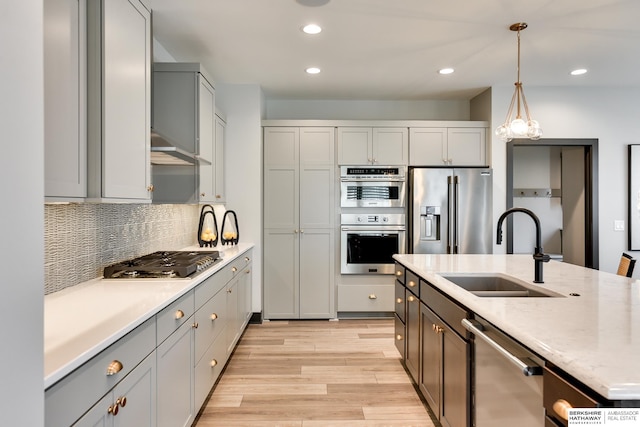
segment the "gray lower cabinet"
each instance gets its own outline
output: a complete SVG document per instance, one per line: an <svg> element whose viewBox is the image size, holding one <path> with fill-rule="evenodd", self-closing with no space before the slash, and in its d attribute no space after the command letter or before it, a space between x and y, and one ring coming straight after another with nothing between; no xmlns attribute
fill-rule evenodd
<svg viewBox="0 0 640 427"><path fill-rule="evenodd" d="M156 326L155 317L142 324L70 374L45 390L45 426L67 426L76 424L82 426L88 425L151 426L155 425L156 381L156 365L155 352ZM127 397L126 408L120 399L115 410L116 400Z"/></svg>
<svg viewBox="0 0 640 427"><path fill-rule="evenodd" d="M194 377L193 372L195 351L194 292L191 291L163 310L157 316L158 346L156 351L157 357L157 403L158 426L175 427L191 425L195 418L196 412L194 400ZM168 331L169 335L165 338Z"/></svg>
<svg viewBox="0 0 640 427"><path fill-rule="evenodd" d="M174 427L191 425L218 378L251 317L252 252L248 251L183 295L125 336L45 391L45 426L119 426L146 427L165 426Z"/></svg>
<svg viewBox="0 0 640 427"><path fill-rule="evenodd" d="M74 427L117 426L146 427L156 427L156 360L155 352L148 356L115 387L74 424Z"/></svg>

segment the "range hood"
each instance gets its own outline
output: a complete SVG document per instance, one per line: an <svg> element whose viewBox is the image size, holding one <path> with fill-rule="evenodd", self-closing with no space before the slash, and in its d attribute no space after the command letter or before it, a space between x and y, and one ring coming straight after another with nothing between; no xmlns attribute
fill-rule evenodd
<svg viewBox="0 0 640 427"><path fill-rule="evenodd" d="M165 136L156 131L152 127L151 132L151 164L156 165L193 165L199 162L196 155L178 147L175 143Z"/></svg>

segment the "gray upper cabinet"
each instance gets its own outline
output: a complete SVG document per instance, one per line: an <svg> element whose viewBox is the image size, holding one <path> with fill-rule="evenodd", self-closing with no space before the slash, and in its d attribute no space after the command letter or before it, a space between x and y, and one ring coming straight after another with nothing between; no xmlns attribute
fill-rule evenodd
<svg viewBox="0 0 640 427"><path fill-rule="evenodd" d="M85 53L86 13L84 9L84 2L77 0L49 0L43 3L44 11L44 41L45 159L45 197L50 198L62 198L81 199L86 197L86 85Z"/></svg>
<svg viewBox="0 0 640 427"><path fill-rule="evenodd" d="M338 127L337 131L338 147L338 165L408 165L408 129L401 127Z"/></svg>
<svg viewBox="0 0 640 427"><path fill-rule="evenodd" d="M411 128L409 135L409 164L413 166L487 166L486 155L486 127L452 127L446 128L442 127Z"/></svg>
<svg viewBox="0 0 640 427"><path fill-rule="evenodd" d="M87 45L88 140L88 198L111 201L149 202L151 197L150 159L151 33L151 13L139 0L87 0Z"/></svg>
<svg viewBox="0 0 640 427"><path fill-rule="evenodd" d="M216 198L217 161L222 162L217 156L216 143L217 129L215 105L215 90L211 80L199 63L155 63L153 73L153 109L152 126L154 130L166 137L183 150L196 155L199 164L189 165L154 165L152 175L154 188L153 201L161 203L180 203L219 202L222 197Z"/></svg>
<svg viewBox="0 0 640 427"><path fill-rule="evenodd" d="M224 177L224 150L226 122L217 112L215 118L215 131L214 146L212 149L211 163L200 164L199 169L199 202L224 203L226 200L225 196ZM205 155L201 154L202 158Z"/></svg>

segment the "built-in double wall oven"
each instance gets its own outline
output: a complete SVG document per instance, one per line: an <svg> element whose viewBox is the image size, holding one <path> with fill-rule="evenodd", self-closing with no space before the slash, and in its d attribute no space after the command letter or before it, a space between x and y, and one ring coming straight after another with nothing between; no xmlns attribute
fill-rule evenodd
<svg viewBox="0 0 640 427"><path fill-rule="evenodd" d="M394 274L393 254L405 252L406 245L405 206L406 201L405 186L405 178L406 168L399 166L341 166L341 274Z"/></svg>

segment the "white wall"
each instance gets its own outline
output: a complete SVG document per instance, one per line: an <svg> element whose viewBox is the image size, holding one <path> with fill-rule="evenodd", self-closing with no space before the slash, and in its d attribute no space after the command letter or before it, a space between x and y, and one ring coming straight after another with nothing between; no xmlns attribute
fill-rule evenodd
<svg viewBox="0 0 640 427"><path fill-rule="evenodd" d="M356 120L469 120L469 102L465 100L435 100L413 101L384 101L362 100L266 100L266 119L302 119L329 120L333 119Z"/></svg>
<svg viewBox="0 0 640 427"><path fill-rule="evenodd" d="M2 131L2 152L0 172L0 198L3 202L0 224L0 268L3 272L0 308L6 323L0 332L0 364L3 368L0 390L0 417L2 426L41 426L44 422L43 318L44 252L42 240L44 225L44 180L43 53L43 0L22 0L15 2L3 2L0 24L0 67L2 75L0 79L0 127Z"/></svg>
<svg viewBox="0 0 640 427"><path fill-rule="evenodd" d="M640 143L637 123L640 116L640 87L627 88L541 87L524 87L532 116L541 123L545 138L597 138L599 159L598 183L599 197L599 238L600 270L615 272L621 252L627 250L627 232L613 231L614 220L624 220L627 227L627 144ZM494 219L505 209L506 156L505 143L492 136L492 165L494 169ZM492 128L503 121L512 95L513 86L492 87ZM505 245L497 247L496 252L504 252Z"/></svg>
<svg viewBox="0 0 640 427"><path fill-rule="evenodd" d="M262 132L261 123L264 113L264 104L262 91L259 85L251 84L216 84L216 105L226 115L227 123L225 137L225 187L227 198L226 209L236 211L241 241L255 243L253 255L253 312L262 312L262 295L261 291L262 265Z"/></svg>

